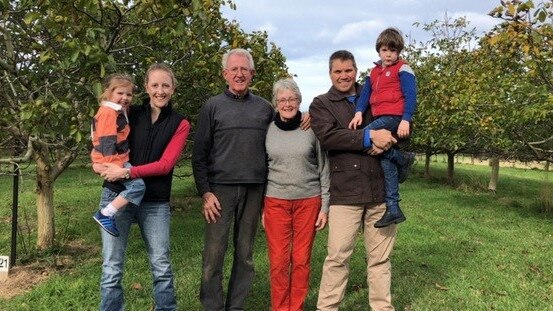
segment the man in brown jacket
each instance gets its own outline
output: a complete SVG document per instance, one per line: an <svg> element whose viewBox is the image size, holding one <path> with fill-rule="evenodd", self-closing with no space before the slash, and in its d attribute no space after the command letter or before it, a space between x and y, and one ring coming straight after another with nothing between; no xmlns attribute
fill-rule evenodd
<svg viewBox="0 0 553 311"><path fill-rule="evenodd" d="M348 125L355 112L355 101L362 89L356 82L357 68L354 56L348 51L341 50L333 53L330 58L329 63L332 86L327 93L316 97L310 106L310 114L312 118L312 128L322 145L328 152L331 171L328 253L324 263L317 306L317 310L324 311L337 310L344 296L349 274L349 261L353 251L358 230L363 224L364 242L368 260L367 271L367 282L369 286L369 304L374 311L394 310L391 301L391 265L389 259L396 237L396 224L381 228L375 228L374 223L382 217L386 208L385 203L384 179L378 158L372 156L390 148L396 141L389 131L362 129L365 125L371 122L372 118L369 111L363 118L364 122L359 130L348 130Z"/></svg>

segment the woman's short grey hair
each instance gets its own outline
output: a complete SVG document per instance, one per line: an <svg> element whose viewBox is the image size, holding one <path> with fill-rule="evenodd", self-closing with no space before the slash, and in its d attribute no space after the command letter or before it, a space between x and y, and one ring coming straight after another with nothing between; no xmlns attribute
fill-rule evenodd
<svg viewBox="0 0 553 311"><path fill-rule="evenodd" d="M281 79L274 83L273 88L273 92L272 103L275 108L277 107L277 97L279 92L285 90L289 90L293 92L297 98L298 102L298 106L302 101L302 96L299 87L295 81L291 78L283 78L285 79Z"/></svg>
<svg viewBox="0 0 553 311"><path fill-rule="evenodd" d="M246 57L248 60L250 68L248 69L253 70L255 71L253 58L250 52L244 49L240 48L236 48L227 52L223 55L222 62L222 66L223 70L227 69L227 65L228 59L231 55L237 55Z"/></svg>

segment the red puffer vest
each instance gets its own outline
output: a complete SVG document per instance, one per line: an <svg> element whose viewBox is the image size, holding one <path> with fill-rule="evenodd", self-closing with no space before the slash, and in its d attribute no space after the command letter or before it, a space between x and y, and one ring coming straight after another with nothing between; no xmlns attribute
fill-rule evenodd
<svg viewBox="0 0 553 311"><path fill-rule="evenodd" d="M371 70L370 75L372 92L370 98L370 103L372 115L376 117L384 115L394 115L403 116L404 98L401 88L399 76L399 71L401 67L406 62L400 60L389 67L382 67L380 63L375 63L376 67Z"/></svg>

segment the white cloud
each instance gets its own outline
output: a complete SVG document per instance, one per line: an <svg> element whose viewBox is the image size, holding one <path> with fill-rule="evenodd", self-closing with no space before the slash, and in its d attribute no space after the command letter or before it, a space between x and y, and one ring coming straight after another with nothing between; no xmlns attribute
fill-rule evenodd
<svg viewBox="0 0 553 311"><path fill-rule="evenodd" d="M277 34L278 30L278 27L277 27L270 22L269 23L268 21L263 24L257 27L257 30L264 31L266 31L272 35L273 35Z"/></svg>
<svg viewBox="0 0 553 311"><path fill-rule="evenodd" d="M332 38L333 34L334 33L325 28L324 28L320 30L314 35L315 38L319 40L323 39Z"/></svg>
<svg viewBox="0 0 553 311"><path fill-rule="evenodd" d="M328 59L329 55L312 55L314 56L293 60L289 60L287 63L290 69L290 73L298 75L294 78L298 84L303 98L300 108L301 111L307 111L314 97L324 93L328 90L331 84L328 74Z"/></svg>
<svg viewBox="0 0 553 311"><path fill-rule="evenodd" d="M466 17L469 22L469 29L476 28L477 34L481 34L482 32L486 32L492 28L500 22L500 20L492 17L486 14L477 13L473 12L457 12L451 15L454 18Z"/></svg>
<svg viewBox="0 0 553 311"><path fill-rule="evenodd" d="M353 23L350 23L343 25L332 41L334 44L346 42L355 39L364 38L375 33L380 31L386 27L386 24L379 20L368 20L370 21L365 21Z"/></svg>
<svg viewBox="0 0 553 311"><path fill-rule="evenodd" d="M331 84L328 74L328 58L333 51L340 49L348 49L355 55L359 71L364 71L374 66L373 62L379 59L374 47L378 34L387 27L397 27L404 33L419 41L427 41L432 35L412 25L416 22L423 24L438 20L443 20L446 11L451 18L465 16L470 22L469 29L476 27L478 35L490 29L500 21L485 15L499 4L498 0L463 1L455 0L400 0L388 1L384 6L382 1L343 0L338 2L330 2L314 0L281 0L277 1L265 0L234 0L237 6L236 12L227 8L222 10L225 17L237 20L245 31L266 30L271 41L281 48L286 58L290 73L295 74L303 96L302 111L306 110L314 97L327 91Z"/></svg>

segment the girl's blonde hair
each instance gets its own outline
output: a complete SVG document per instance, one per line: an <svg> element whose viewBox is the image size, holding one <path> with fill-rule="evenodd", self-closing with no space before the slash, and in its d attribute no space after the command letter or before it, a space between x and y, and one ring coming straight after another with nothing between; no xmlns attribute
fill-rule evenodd
<svg viewBox="0 0 553 311"><path fill-rule="evenodd" d="M112 74L107 76L104 81L103 86L103 90L102 94L98 98L100 103L103 101L107 101L112 92L118 87L131 87L134 93L135 85L133 79L129 75L125 74L121 74Z"/></svg>

